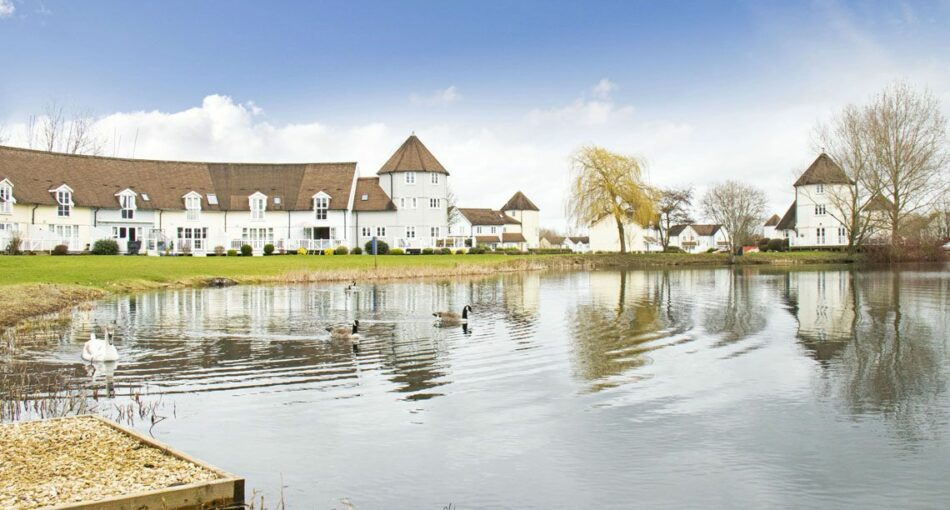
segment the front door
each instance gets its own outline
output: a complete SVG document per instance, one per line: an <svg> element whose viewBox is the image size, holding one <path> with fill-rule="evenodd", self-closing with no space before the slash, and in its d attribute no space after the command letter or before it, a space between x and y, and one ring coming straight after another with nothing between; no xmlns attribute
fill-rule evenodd
<svg viewBox="0 0 950 510"><path fill-rule="evenodd" d="M131 227L117 226L113 228L113 238L118 242L120 254L127 252L129 242L141 239L142 235L142 227Z"/></svg>

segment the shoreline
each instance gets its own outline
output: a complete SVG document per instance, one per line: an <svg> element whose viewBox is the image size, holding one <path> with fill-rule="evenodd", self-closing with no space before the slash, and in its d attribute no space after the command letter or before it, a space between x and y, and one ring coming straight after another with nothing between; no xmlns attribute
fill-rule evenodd
<svg viewBox="0 0 950 510"><path fill-rule="evenodd" d="M323 282L400 280L415 278L450 278L466 276L489 276L493 274L551 270L679 269L742 266L774 266L781 267L838 264L861 264L860 258L840 253L818 252L806 254L786 253L737 257L732 265L728 256L720 254L591 254L515 256L495 255L471 261L461 256L434 256L438 264L398 264L400 257L387 256L387 263L377 268L371 267L328 268L298 267L275 273L261 273L225 271L225 274L203 273L199 270L189 276L158 281L133 277L104 281L99 286L79 283L35 282L0 284L0 289L7 291L0 294L0 330L6 331L27 320L67 310L80 305L112 296L156 290L207 287L217 284L234 285L295 284ZM419 256L406 256L406 262ZM48 257L56 262L62 257Z"/></svg>

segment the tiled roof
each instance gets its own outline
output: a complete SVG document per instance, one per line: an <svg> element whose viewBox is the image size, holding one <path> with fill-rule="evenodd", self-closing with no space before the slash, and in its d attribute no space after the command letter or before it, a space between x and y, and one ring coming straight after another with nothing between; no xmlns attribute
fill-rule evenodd
<svg viewBox="0 0 950 510"><path fill-rule="evenodd" d="M673 237L679 236L688 225L672 225L674 226L670 227L669 234L672 238Z"/></svg>
<svg viewBox="0 0 950 510"><path fill-rule="evenodd" d="M776 226L779 222L781 218L776 214L774 214L765 222L764 226L767 227L772 227Z"/></svg>
<svg viewBox="0 0 950 510"><path fill-rule="evenodd" d="M380 174L410 171L439 173L449 175L446 170L418 138L413 134L406 140L380 169L377 173Z"/></svg>
<svg viewBox="0 0 950 510"><path fill-rule="evenodd" d="M551 245L560 245L564 243L565 237L554 235L549 234L541 235L541 239L548 241Z"/></svg>
<svg viewBox="0 0 950 510"><path fill-rule="evenodd" d="M475 238L477 243L495 243L500 242L500 240L498 236L476 236Z"/></svg>
<svg viewBox="0 0 950 510"><path fill-rule="evenodd" d="M353 209L356 211L389 211L396 210L395 205L386 193L379 185L379 177L368 177L366 178L358 178L357 183Z"/></svg>
<svg viewBox="0 0 950 510"><path fill-rule="evenodd" d="M799 186L817 184L852 184L852 182L838 164L833 161L827 154L821 153L799 178L794 184L794 186Z"/></svg>
<svg viewBox="0 0 950 510"><path fill-rule="evenodd" d="M522 233L502 233L502 242L526 242L526 240Z"/></svg>
<svg viewBox="0 0 950 510"><path fill-rule="evenodd" d="M141 209L184 209L183 196L192 191L202 194L202 209L207 210L248 210L248 197L258 191L268 196L268 209L312 210L312 196L322 190L331 196L329 209L346 210L356 168L356 163L249 164L245 163L213 163L145 160L73 155L0 146L0 173L13 183L17 202L23 204L55 205L55 197L48 191L65 183L74 191L73 200L77 206L112 208L118 207L117 192L128 188L140 194L136 206ZM218 205L208 204L207 194L217 194ZM280 204L275 204L274 197L280 197ZM141 194L148 194L149 200L145 201Z"/></svg>
<svg viewBox="0 0 950 510"><path fill-rule="evenodd" d="M797 202L793 201L790 207L776 226L776 230L790 230L796 228L796 208Z"/></svg>
<svg viewBox="0 0 950 510"><path fill-rule="evenodd" d="M690 227L700 236L712 236L716 234L720 229L722 225L710 224L691 224Z"/></svg>
<svg viewBox="0 0 950 510"><path fill-rule="evenodd" d="M520 191L517 191L501 209L501 211L518 210L524 210L539 211L536 205Z"/></svg>
<svg viewBox="0 0 950 510"><path fill-rule="evenodd" d="M577 244L589 244L589 236L578 236L574 237L570 237L566 238L569 239L572 243Z"/></svg>
<svg viewBox="0 0 950 510"><path fill-rule="evenodd" d="M521 223L502 212L490 209L468 208L458 208L459 213L463 215L472 225L494 225L519 224Z"/></svg>

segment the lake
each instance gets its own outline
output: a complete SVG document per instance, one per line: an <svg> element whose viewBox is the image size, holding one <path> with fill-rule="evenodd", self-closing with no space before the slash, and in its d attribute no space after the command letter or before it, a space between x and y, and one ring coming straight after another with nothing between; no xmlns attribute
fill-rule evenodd
<svg viewBox="0 0 950 510"><path fill-rule="evenodd" d="M948 265L893 270L838 267L802 269L761 268L527 273L468 280L364 283L356 294L337 284L173 290L113 299L74 313L72 322L55 333L26 341L16 356L37 371L68 370L76 384L94 389L103 410L112 405L105 388L109 379L125 405L131 387L162 403L157 413L166 418L151 429L157 439L243 477L273 505L281 492L289 508L459 508L734 508L738 507L935 508L950 505L950 273ZM89 373L79 355L93 325L117 322L116 344L122 358L112 374ZM431 311L460 309L468 303L474 308L470 327L436 328ZM360 347L329 339L324 327L360 319ZM147 431L151 424L141 419L134 427Z"/></svg>

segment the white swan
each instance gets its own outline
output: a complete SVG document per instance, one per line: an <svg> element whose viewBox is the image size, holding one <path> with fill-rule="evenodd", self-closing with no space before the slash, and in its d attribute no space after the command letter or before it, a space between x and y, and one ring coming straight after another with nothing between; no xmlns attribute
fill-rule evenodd
<svg viewBox="0 0 950 510"><path fill-rule="evenodd" d="M107 331L105 335L106 339L97 339L95 332L91 332L90 339L84 345L82 354L82 358L87 361L99 362L110 361L114 361L118 360L118 354L116 349L112 342L112 335Z"/></svg>

